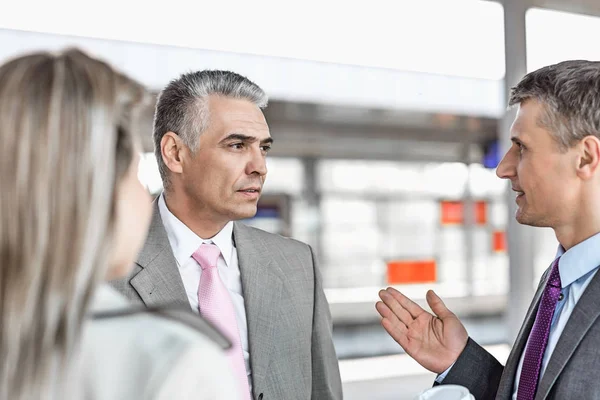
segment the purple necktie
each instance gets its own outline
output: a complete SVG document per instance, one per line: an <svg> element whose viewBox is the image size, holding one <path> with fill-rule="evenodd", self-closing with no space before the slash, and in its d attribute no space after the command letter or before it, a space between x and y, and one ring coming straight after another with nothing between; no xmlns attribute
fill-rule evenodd
<svg viewBox="0 0 600 400"><path fill-rule="evenodd" d="M536 394L542 362L549 336L552 319L561 291L561 283L558 265L559 257L554 263L540 302L535 321L530 333L522 367L517 396L517 400L533 400Z"/></svg>

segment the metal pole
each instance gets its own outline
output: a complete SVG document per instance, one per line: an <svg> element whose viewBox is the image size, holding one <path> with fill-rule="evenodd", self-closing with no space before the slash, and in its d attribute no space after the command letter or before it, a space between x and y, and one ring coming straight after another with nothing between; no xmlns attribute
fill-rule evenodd
<svg viewBox="0 0 600 400"><path fill-rule="evenodd" d="M507 228L507 235L509 262L509 275L508 308L506 314L509 344L513 342L517 335L528 307L533 296L534 251L533 228L518 224L514 217L516 209L515 196L509 187L506 197L509 210ZM506 69L504 92L507 101L509 90L526 74L526 37L525 14L528 7L528 1L522 0L504 0L505 53ZM511 146L510 135L510 128L515 116L515 109L505 113L500 122L498 135L502 154Z"/></svg>
<svg viewBox="0 0 600 400"><path fill-rule="evenodd" d="M321 251L322 247L322 225L320 213L321 196L318 187L317 164L317 159L312 157L306 157L302 159L304 166L304 189L303 196L306 200L308 206L314 219L314 224L311 228L309 244L313 247L316 255L320 258L322 257Z"/></svg>
<svg viewBox="0 0 600 400"><path fill-rule="evenodd" d="M463 224L464 229L463 232L465 240L465 274L467 297L473 296L474 292L474 266L475 262L474 251L474 235L476 234L475 225L475 204L470 186L471 178L471 168L470 145L468 141L463 142L464 148L464 155L463 156L464 162L468 169L466 186L464 195L463 208Z"/></svg>

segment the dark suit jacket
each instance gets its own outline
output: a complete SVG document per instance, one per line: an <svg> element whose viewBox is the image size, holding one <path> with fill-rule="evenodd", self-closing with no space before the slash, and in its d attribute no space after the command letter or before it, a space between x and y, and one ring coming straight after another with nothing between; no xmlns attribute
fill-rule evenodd
<svg viewBox="0 0 600 400"><path fill-rule="evenodd" d="M600 274L596 274L577 303L559 339L540 382L535 400L556 399L600 399L600 379L598 379L600 368L600 288ZM470 338L465 349L444 380L443 384L459 384L468 388L477 400L497 399L506 400L511 399L518 364L533 325L543 290L546 284L549 268L543 275L520 331L504 367L493 357Z"/></svg>

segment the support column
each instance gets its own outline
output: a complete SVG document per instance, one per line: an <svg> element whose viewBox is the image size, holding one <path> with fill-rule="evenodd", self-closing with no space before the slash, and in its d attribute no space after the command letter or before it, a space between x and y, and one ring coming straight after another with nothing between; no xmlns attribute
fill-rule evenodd
<svg viewBox="0 0 600 400"><path fill-rule="evenodd" d="M534 269L534 240L535 228L518 224L514 217L516 210L515 196L508 186L506 198L508 205L508 213L507 236L509 260L509 279L508 302L506 314L506 320L508 328L508 341L512 344L516 337L534 293L533 281ZM508 95L511 87L515 86L526 73L526 52L525 15L529 1L525 0L504 0L505 53L506 65L506 70L504 90L505 98L504 104L508 104ZM510 135L510 129L516 113L515 109L505 113L499 125L498 135L502 154L511 146Z"/></svg>
<svg viewBox="0 0 600 400"><path fill-rule="evenodd" d="M317 159L313 157L307 157L302 159L304 166L304 189L303 196L306 200L308 208L310 212L312 222L310 232L310 237L307 242L312 246L315 253L319 258L322 257L321 251L322 247L322 225L320 211L321 196L318 188L317 165Z"/></svg>

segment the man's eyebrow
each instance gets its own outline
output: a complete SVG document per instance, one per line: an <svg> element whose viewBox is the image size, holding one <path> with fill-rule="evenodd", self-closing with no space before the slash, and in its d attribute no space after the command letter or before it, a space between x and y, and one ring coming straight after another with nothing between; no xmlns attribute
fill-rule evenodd
<svg viewBox="0 0 600 400"><path fill-rule="evenodd" d="M237 133L233 133L222 139L220 143L228 141L237 140L245 142L249 142L251 143L256 141L258 139L255 137Z"/></svg>
<svg viewBox="0 0 600 400"><path fill-rule="evenodd" d="M258 140L257 137L237 133L233 133L221 140L221 143L234 140L238 140L243 142L250 143L256 142ZM273 138L269 137L269 138L264 139L260 142L263 144L271 144L274 142Z"/></svg>

